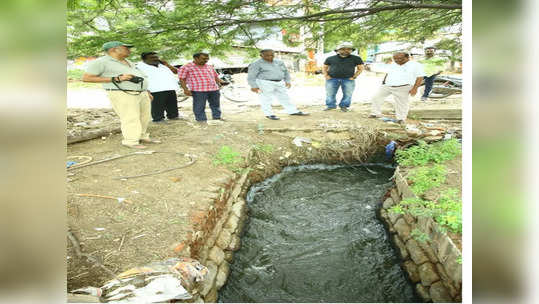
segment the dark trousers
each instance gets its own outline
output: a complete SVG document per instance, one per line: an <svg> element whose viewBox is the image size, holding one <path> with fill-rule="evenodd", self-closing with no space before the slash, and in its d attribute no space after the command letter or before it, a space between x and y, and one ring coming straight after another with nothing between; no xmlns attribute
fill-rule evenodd
<svg viewBox="0 0 539 304"><path fill-rule="evenodd" d="M425 87L424 92L422 97L428 97L432 89L433 85L433 83L437 75L438 74L433 74L435 75L428 76L424 76Z"/></svg>
<svg viewBox="0 0 539 304"><path fill-rule="evenodd" d="M174 90L169 91L154 92L150 94L152 94L154 98L151 104L151 113L153 121L160 121L164 119L164 113L166 110L167 118L171 119L178 117L178 113L177 96Z"/></svg>
<svg viewBox="0 0 539 304"><path fill-rule="evenodd" d="M193 112L197 121L206 121L207 119L205 111L206 101L208 101L212 114L213 119L221 119L220 100L220 93L217 89L217 91L210 91L206 92L198 91L192 91L193 103Z"/></svg>

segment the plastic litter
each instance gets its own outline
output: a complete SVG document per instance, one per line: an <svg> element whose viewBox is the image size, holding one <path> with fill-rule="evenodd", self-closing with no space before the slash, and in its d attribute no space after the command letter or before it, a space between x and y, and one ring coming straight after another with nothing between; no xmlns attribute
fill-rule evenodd
<svg viewBox="0 0 539 304"><path fill-rule="evenodd" d="M74 161L67 161L67 168L68 168L78 163Z"/></svg>
<svg viewBox="0 0 539 304"><path fill-rule="evenodd" d="M386 157L388 160L393 158L396 147L396 142L391 140L389 144L385 146L385 153Z"/></svg>
<svg viewBox="0 0 539 304"><path fill-rule="evenodd" d="M117 276L118 280L115 279L108 282L100 288L92 287L87 287L71 291L74 293L86 294L100 297L100 300L104 302L125 303L145 303L168 302L172 300L187 300L192 298L191 293L187 290L192 290L195 283L203 281L208 273L208 269L196 260L184 257L185 258L172 258L165 261L152 263L141 267L136 267L128 270L122 273Z"/></svg>
<svg viewBox="0 0 539 304"><path fill-rule="evenodd" d="M302 145L302 143L311 143L311 139L303 137L295 137L293 140L293 142L296 146L301 147Z"/></svg>

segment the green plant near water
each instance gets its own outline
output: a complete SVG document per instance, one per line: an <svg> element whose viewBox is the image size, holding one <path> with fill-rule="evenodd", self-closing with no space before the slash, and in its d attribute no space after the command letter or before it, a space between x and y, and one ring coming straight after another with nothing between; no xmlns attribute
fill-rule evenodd
<svg viewBox="0 0 539 304"><path fill-rule="evenodd" d="M273 145L270 144L266 144L258 143L254 145L253 144L252 148L257 151L264 153L271 153L273 150Z"/></svg>
<svg viewBox="0 0 539 304"><path fill-rule="evenodd" d="M456 138L431 144L430 145L423 141L418 141L418 145L409 148L404 150L396 150L396 159L399 164L403 166L415 166L424 165L430 162L441 163L447 160L451 160L461 153L461 145Z"/></svg>
<svg viewBox="0 0 539 304"><path fill-rule="evenodd" d="M435 165L431 167L420 167L411 172L407 177L407 178L414 183L410 187L413 193L417 195L421 195L432 188L440 186L445 180L447 172L446 167L442 165Z"/></svg>
<svg viewBox="0 0 539 304"><path fill-rule="evenodd" d="M239 152L235 151L229 146L226 146L226 145L221 147L218 153L214 156L213 163L215 165L223 165L227 167L228 169L232 170L237 169L239 165L243 160L243 158L241 157Z"/></svg>
<svg viewBox="0 0 539 304"><path fill-rule="evenodd" d="M458 196L458 191L455 189L450 188L450 189L445 190L437 201L428 201L418 198L408 198L403 200L389 209L389 212L401 214L407 213L417 217L431 217L439 224L439 228L442 232L446 232L448 230L455 233L462 233L462 202Z"/></svg>

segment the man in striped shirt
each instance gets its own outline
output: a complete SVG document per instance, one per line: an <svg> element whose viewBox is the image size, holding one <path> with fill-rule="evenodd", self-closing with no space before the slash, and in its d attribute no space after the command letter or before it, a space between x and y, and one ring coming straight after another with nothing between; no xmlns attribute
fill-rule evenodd
<svg viewBox="0 0 539 304"><path fill-rule="evenodd" d="M200 123L206 123L207 119L205 111L206 101L208 102L212 113L212 118L215 120L222 120L220 106L220 96L219 87L222 83L214 69L213 66L205 64L209 61L209 54L200 52L193 55L194 61L181 67L178 73L181 85L185 94L193 97L193 111L196 121Z"/></svg>

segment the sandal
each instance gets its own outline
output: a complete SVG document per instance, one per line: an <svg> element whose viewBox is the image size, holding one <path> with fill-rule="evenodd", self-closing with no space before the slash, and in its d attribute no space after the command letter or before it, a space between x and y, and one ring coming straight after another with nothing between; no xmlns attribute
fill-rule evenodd
<svg viewBox="0 0 539 304"><path fill-rule="evenodd" d="M161 142L160 140L150 139L140 139L140 142L143 143L158 144L162 143Z"/></svg>
<svg viewBox="0 0 539 304"><path fill-rule="evenodd" d="M123 146L134 149L144 149L148 147L145 146L140 144L137 144L133 145L123 145Z"/></svg>

